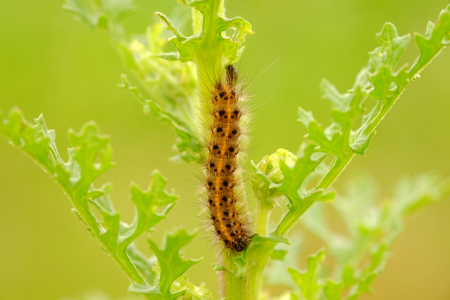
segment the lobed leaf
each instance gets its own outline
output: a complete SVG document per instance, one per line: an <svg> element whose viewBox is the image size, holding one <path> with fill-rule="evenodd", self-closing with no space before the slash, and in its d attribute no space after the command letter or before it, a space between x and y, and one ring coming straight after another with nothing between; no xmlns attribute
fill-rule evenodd
<svg viewBox="0 0 450 300"><path fill-rule="evenodd" d="M165 191L166 179L157 171L153 172L149 189L145 192L133 184L131 188L131 199L136 207L136 215L133 222L129 225L121 221L119 213L115 211L109 195L111 191L111 184L105 184L99 189L95 188L93 182L104 172L113 166L112 160L112 152L109 142L109 138L101 134L96 124L92 122L85 124L79 133L70 129L69 136L72 146L69 150L69 162L64 162L60 156L55 143L55 132L48 129L42 116L37 119L35 125L29 124L23 117L19 110L13 109L6 120L1 113L0 132L10 139L13 145L19 148L28 155L62 186L74 206L74 212L92 234L101 243L102 247L134 284L145 287L155 282L156 276L153 270L155 259L148 259L134 247L133 241L142 234L152 229L156 224L165 219L177 200L177 195ZM175 251L190 242L195 235L182 230L167 237L167 249L153 249L157 257L163 259L158 262L162 270L162 278L159 279L164 295L168 295L173 276L179 277L190 266L198 261L184 260ZM91 209L90 203L101 212L102 220L98 221ZM177 267L168 266L169 262L163 260L170 259Z"/></svg>
<svg viewBox="0 0 450 300"><path fill-rule="evenodd" d="M176 299L184 295L188 290L183 290L172 294L171 289L172 283L184 273L189 268L199 262L202 258L194 260L185 258L180 255L180 249L191 241L195 236L197 232L196 231L188 232L182 228L166 235L163 248L160 248L150 237L148 240L150 248L158 259L158 264L160 269L160 273L155 285L153 286L145 285L134 283L130 286L130 291L137 294L144 294L150 299Z"/></svg>
<svg viewBox="0 0 450 300"><path fill-rule="evenodd" d="M450 44L450 4L446 9L442 10L439 17L439 22L436 24L429 22L427 26L426 34L424 35L417 33L415 35L415 39L420 51L420 56L416 60L409 71L410 79L420 73L420 71L428 65L434 57L438 55L442 49Z"/></svg>
<svg viewBox="0 0 450 300"><path fill-rule="evenodd" d="M269 184L269 189L276 189L282 192L289 200L291 205L291 209L297 209L301 204L303 198L299 193L300 187L305 180L315 169L319 165L323 158L324 157L320 157L315 160L313 158L314 150L315 146L311 144L304 148L303 156L297 159L292 167L289 167L284 160L280 160L279 167L284 177L284 181L277 184L271 181L265 174L260 171L254 163L252 163L252 167L256 175L265 182Z"/></svg>
<svg viewBox="0 0 450 300"><path fill-rule="evenodd" d="M240 48L247 34L253 34L250 23L239 17L229 19L223 16L219 11L220 1L216 0L197 0L183 3L198 10L202 16L202 26L199 33L189 37L182 34L173 24L168 17L161 13L156 13L167 25L167 29L173 32L175 36L168 40L176 47L178 54L178 60L185 62L190 61L197 62L206 56L213 58L215 54L220 56L213 59L221 61L221 57L226 60L226 64L231 64L237 61L241 53ZM230 37L224 37L222 33L229 29L235 29L235 33ZM175 58L172 54L169 59Z"/></svg>

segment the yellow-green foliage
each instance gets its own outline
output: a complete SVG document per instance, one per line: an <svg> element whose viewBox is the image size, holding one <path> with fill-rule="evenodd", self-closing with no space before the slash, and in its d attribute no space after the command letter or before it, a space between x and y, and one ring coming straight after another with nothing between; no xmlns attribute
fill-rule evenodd
<svg viewBox="0 0 450 300"><path fill-rule="evenodd" d="M410 41L410 35L399 36L393 24L387 22L376 36L380 46L369 54L369 61L356 77L353 87L342 95L327 79L321 82L322 97L332 103L332 124L324 128L314 118L312 113L299 107L298 120L307 127L308 133L297 156L284 149L265 157L257 164L252 163L254 173L251 183L256 201L255 234L248 248L239 255L224 258L213 267L222 274L222 288L227 299L260 299L262 277L266 266L271 262L268 284L292 277L293 289L287 297L310 300L354 300L364 293L369 293L371 284L383 269L389 248L400 232L403 218L424 205L438 201L449 192L449 183L433 175L424 175L402 183L392 200L380 206L371 192L370 180L352 180L347 197L336 195L328 189L356 154L364 155L372 140L377 126L396 102L406 87L418 78L419 73L450 41L450 6L441 12L439 22L428 24L425 35L414 35L421 54L411 66L395 67ZM132 224L122 222L109 197L111 186L94 187L94 181L112 166L112 152L108 137L101 135L96 123L87 123L79 132L69 131L70 146L68 162L62 160L55 143L55 132L47 129L42 115L32 124L26 121L20 111L13 110L5 117L1 115L0 132L38 164L59 183L73 204L75 213L131 282L130 291L150 299L212 299L212 295L203 284L197 288L182 275L201 260L188 259L180 255L180 249L193 240L197 232L179 229L167 234L162 245L149 238L149 247L154 254L151 258L145 257L133 243L136 238L150 231L166 217L177 201L177 195L165 191L166 180L157 170L153 173L149 189L145 191L133 184L131 188L131 199L137 210ZM162 13L157 13L163 22L151 24L144 39L130 39L121 22L134 10L134 0L66 0L63 8L75 14L91 27L105 29L126 66L146 91L142 94L123 74L121 86L130 91L149 113L175 130L177 137L174 149L177 153L172 159L176 162L201 163L201 134L193 117L202 118L199 103L202 76L213 73L220 66L236 62L241 55L246 35L253 33L250 23L239 17L228 19L225 15L224 3L220 0L179 1L192 8L194 35L186 36ZM307 258L307 268L301 272L291 265L287 268L289 250L298 248L289 246L288 232L301 218L305 227L325 242L326 247ZM335 201L334 206L347 227L348 235L337 232L329 226L323 210L323 202ZM164 26L175 35L169 39L178 52L163 53L166 40L162 37ZM269 226L270 212L281 207L282 214L275 226ZM369 98L377 101L371 110L365 109ZM335 264L329 265L325 255L331 255ZM100 221L92 211L93 206L100 212ZM234 29L233 35L226 35L229 29Z"/></svg>

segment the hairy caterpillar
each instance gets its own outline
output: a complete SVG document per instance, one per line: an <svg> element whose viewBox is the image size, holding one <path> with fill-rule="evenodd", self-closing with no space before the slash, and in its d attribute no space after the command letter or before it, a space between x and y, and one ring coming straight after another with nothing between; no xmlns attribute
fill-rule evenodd
<svg viewBox="0 0 450 300"><path fill-rule="evenodd" d="M238 158L242 143L240 121L243 113L239 103L243 101L243 92L237 81L237 71L233 65L228 65L225 72L215 83L208 98L210 98L211 132L207 147L208 153L206 160L206 187L208 198L207 203L215 232L226 248L238 252L245 250L251 237L248 221L248 217L244 201L236 188L239 180L238 175L239 171Z"/></svg>

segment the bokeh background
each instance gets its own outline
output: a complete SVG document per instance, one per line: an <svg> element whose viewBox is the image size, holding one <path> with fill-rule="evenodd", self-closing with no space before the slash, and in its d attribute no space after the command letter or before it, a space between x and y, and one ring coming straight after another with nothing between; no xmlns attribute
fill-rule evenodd
<svg viewBox="0 0 450 300"><path fill-rule="evenodd" d="M154 237L160 241L164 232L182 224L189 229L200 226L194 198L198 185L195 180L196 168L185 164L174 164L168 161L175 135L170 128L143 114L141 106L125 91L117 87L123 67L107 36L100 30L91 31L72 15L62 10L60 1L2 1L0 12L0 110L5 112L18 105L29 120L43 113L49 127L56 129L58 145L63 153L68 146L67 130L71 127L77 130L87 121L95 119L103 132L110 134L116 166L101 178L101 182L114 181L113 201L125 220L131 220L134 212L128 194L130 182L134 181L143 187L147 186L152 170L157 168L169 179L168 188L175 188L180 200L168 219L159 224ZM251 22L257 34L248 37L242 64L254 78L275 60L280 59L255 82L254 89L259 103L265 103L256 112L252 146L248 157L256 161L282 147L296 152L306 130L295 120L298 105L314 111L316 118L327 124L330 119L329 103L320 99L318 86L322 77L326 77L342 91L351 87L356 74L367 61L369 52L377 46L375 35L386 21L393 22L401 34L424 31L428 20L437 21L439 11L448 4L448 0L388 0L367 1L347 0L295 1L227 0L228 16L240 15ZM5 138L0 137L0 300L51 300L66 297L80 297L83 293L100 290L117 299L126 293L129 282L70 211L70 204L57 185L26 157L8 144ZM369 170L380 185L381 194L387 197L399 176L433 170L450 177L450 50L446 49L422 74L422 78L411 84L380 126L365 157L357 157L334 185L339 191L348 179L362 170ZM362 299L450 300L450 199L446 199L408 220L405 231L396 243L384 273L375 283L376 295ZM201 233L186 250L186 256L206 259L187 273L195 284L206 281L208 287L216 293L217 283L210 264L214 259L213 250ZM142 33L148 23L156 21L154 11L170 12L176 4L175 0L155 1L143 0L138 2L138 13L126 21L128 31ZM419 52L412 41L401 61L412 63ZM145 239L140 239L141 248L145 248Z"/></svg>

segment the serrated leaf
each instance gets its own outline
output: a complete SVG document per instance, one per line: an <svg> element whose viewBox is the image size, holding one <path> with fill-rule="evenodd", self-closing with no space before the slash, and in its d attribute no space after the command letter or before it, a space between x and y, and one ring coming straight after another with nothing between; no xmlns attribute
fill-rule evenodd
<svg viewBox="0 0 450 300"><path fill-rule="evenodd" d="M160 248L150 237L148 240L150 249L152 250L158 259L158 264L160 268L160 275L156 286L135 285L135 284L130 287L130 291L134 293L146 295L149 299L176 299L185 294L187 290L180 291L174 294L171 293L171 286L174 281L184 273L187 269L196 264L201 260L201 258L196 260L183 258L180 254L180 249L192 241L196 234L196 231L188 232L182 228L166 235L163 248Z"/></svg>
<svg viewBox="0 0 450 300"><path fill-rule="evenodd" d="M426 35L424 36L418 33L415 34L415 39L420 51L420 55L414 63L409 72L411 78L418 74L435 56L439 54L443 47L449 45L450 41L450 6L441 12L439 18L439 22L435 25L428 24L427 26Z"/></svg>
<svg viewBox="0 0 450 300"><path fill-rule="evenodd" d="M371 97L378 100L387 101L390 106L390 102L400 95L400 94L409 82L408 76L409 76L405 66L395 73L392 73L392 70L386 66L381 66L375 74L371 75L368 77L373 86L373 90L369 93Z"/></svg>
<svg viewBox="0 0 450 300"><path fill-rule="evenodd" d="M370 53L370 58L371 57L375 65L376 69L383 65L392 70L394 69L399 59L405 50L408 45L410 41L410 35L398 36L397 30L392 23L385 23L380 33L376 34L377 41L382 45Z"/></svg>
<svg viewBox="0 0 450 300"><path fill-rule="evenodd" d="M323 152L336 154L341 152L342 146L342 140L340 139L338 134L329 134L329 132L327 136L326 130L323 129L313 117L311 112L306 111L300 107L298 111L298 120L307 127L308 131L307 138L316 143L320 146L319 151ZM335 130L334 133L338 133Z"/></svg>
<svg viewBox="0 0 450 300"><path fill-rule="evenodd" d="M298 158L293 167L289 167L287 164L282 161L280 163L280 168L283 173L284 177L283 183L279 184L273 184L271 188L276 188L283 192L289 200L291 204L294 208L298 207L302 198L298 192L303 182L315 169L319 165L323 158L323 157L317 160L312 160L312 154L313 156L315 145L309 145L304 149L303 156Z"/></svg>
<svg viewBox="0 0 450 300"><path fill-rule="evenodd" d="M335 122L325 129L315 121L310 112L306 112L299 107L298 120L304 124L308 129L308 133L307 138L316 143L319 147L317 151L333 154L340 158L347 156L351 153L352 149L350 143L352 143L351 138L352 134L351 130L356 119L363 113L365 104L368 97L366 93L362 91L360 87L358 87L346 94L340 94L337 90L331 83L324 79L321 84L321 88L323 97L329 100L333 106L333 110L332 114Z"/></svg>
<svg viewBox="0 0 450 300"><path fill-rule="evenodd" d="M161 175L159 171L155 170L152 175L152 179L148 190L144 192L140 188L133 184L131 187L131 200L136 206L136 215L132 224L121 237L123 246L127 247L132 242L140 235L148 231L161 221L167 218L168 214L175 204L178 197L172 191L171 195L164 190L167 180ZM166 208L160 213L156 210L162 207Z"/></svg>
<svg viewBox="0 0 450 300"><path fill-rule="evenodd" d="M299 193L299 189L303 182L315 169L319 165L323 158L319 156L317 160L312 160L315 146L311 144L304 148L303 156L294 161L289 162L289 166L283 159L279 159L279 167L283 175L283 182L279 183L274 183L267 175L260 171L256 165L252 161L252 167L256 175L266 183L269 185L269 189L276 189L282 192L289 200L292 206L297 207L300 203L302 197Z"/></svg>
<svg viewBox="0 0 450 300"><path fill-rule="evenodd" d="M343 94L339 93L339 92L328 80L324 79L321 82L320 87L322 98L324 98L330 101L335 109L339 111L345 112L347 110L350 103L352 97L350 93Z"/></svg>

